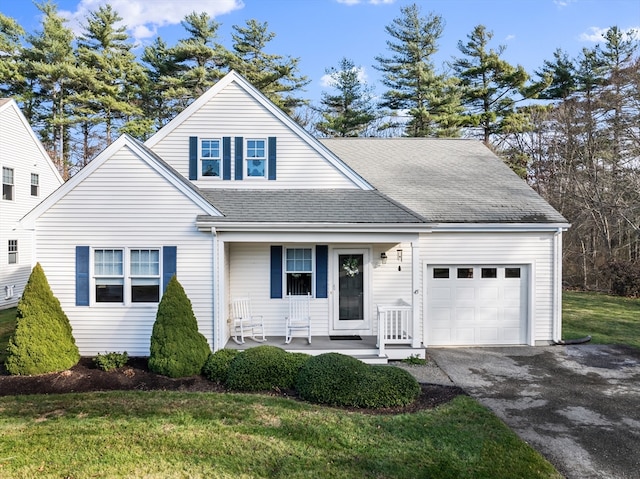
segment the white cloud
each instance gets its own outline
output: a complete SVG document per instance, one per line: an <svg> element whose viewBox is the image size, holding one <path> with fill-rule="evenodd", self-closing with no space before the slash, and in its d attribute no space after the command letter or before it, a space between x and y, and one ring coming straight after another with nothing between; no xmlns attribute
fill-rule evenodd
<svg viewBox="0 0 640 479"><path fill-rule="evenodd" d="M191 12L206 12L213 18L243 7L243 0L183 0L179 1L173 0L80 0L75 11L59 11L60 15L68 19L70 28L76 33L80 33L82 29L82 23L86 23L86 18L89 12L96 11L102 6L110 4L123 20L122 22L127 28L134 39L139 40L155 36L159 27L178 24Z"/></svg>
<svg viewBox="0 0 640 479"><path fill-rule="evenodd" d="M510 34L506 36L505 41L507 41L507 42L515 39L516 37L516 35L512 34Z"/></svg>
<svg viewBox="0 0 640 479"><path fill-rule="evenodd" d="M573 3L575 3L578 1L576 0L554 0L554 4L556 4L559 8L563 8L568 6Z"/></svg>
<svg viewBox="0 0 640 479"><path fill-rule="evenodd" d="M588 32L580 34L579 39L582 41L588 42L599 43L605 41L604 36L609 29L609 27L604 28L598 27L589 27ZM633 27L635 28L621 29L621 32L625 34L632 34L636 40L640 41L640 27Z"/></svg>

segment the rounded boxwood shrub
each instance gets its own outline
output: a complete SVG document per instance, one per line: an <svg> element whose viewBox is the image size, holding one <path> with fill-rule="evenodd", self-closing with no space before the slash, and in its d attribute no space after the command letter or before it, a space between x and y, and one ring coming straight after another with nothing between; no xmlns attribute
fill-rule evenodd
<svg viewBox="0 0 640 479"><path fill-rule="evenodd" d="M296 380L296 389L302 398L311 402L333 405L350 406L357 406L359 402L359 390L368 372L368 365L352 357L338 353L327 353L311 357L301 369Z"/></svg>
<svg viewBox="0 0 640 479"><path fill-rule="evenodd" d="M231 349L221 349L212 354L210 354L202 370L202 374L211 381L224 384L226 382L230 365L233 359L238 355L240 351Z"/></svg>
<svg viewBox="0 0 640 479"><path fill-rule="evenodd" d="M71 325L58 300L53 293L39 262L33 269L17 307L17 315L16 328L9 341L5 366L8 372L15 375L32 375L67 370L78 363L80 355L73 336Z"/></svg>
<svg viewBox="0 0 640 479"><path fill-rule="evenodd" d="M282 349L274 346L264 345L242 351L232 360L229 366L226 386L233 390L244 391L262 391L286 389L292 389L301 364L306 361L305 355L288 353Z"/></svg>
<svg viewBox="0 0 640 479"><path fill-rule="evenodd" d="M404 370L391 366L378 366L368 365L354 358L337 353L327 353L309 359L301 369L296 382L296 386L301 398L311 402L339 406L370 408L378 408L408 405L415 401L421 391L419 384L411 374Z"/></svg>
<svg viewBox="0 0 640 479"><path fill-rule="evenodd" d="M160 302L152 332L148 365L151 371L170 377L185 377L200 374L205 363L211 352L210 348L205 337L198 332L198 325L190 301L181 285L174 275L169 282Z"/></svg>

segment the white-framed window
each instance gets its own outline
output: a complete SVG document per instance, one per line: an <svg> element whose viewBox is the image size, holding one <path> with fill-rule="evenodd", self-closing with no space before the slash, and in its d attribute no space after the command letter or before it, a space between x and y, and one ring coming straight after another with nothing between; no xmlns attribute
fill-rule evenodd
<svg viewBox="0 0 640 479"><path fill-rule="evenodd" d="M131 302L159 302L160 296L160 253L158 249L131 249L130 254L131 284Z"/></svg>
<svg viewBox="0 0 640 479"><path fill-rule="evenodd" d="M118 248L116 249L94 249L93 275L96 303L158 303L160 299L160 285L161 281L160 262L160 248L134 248L128 249Z"/></svg>
<svg viewBox="0 0 640 479"><path fill-rule="evenodd" d="M98 303L124 303L124 264L123 257L125 252L121 249L94 249L94 271L95 293L95 301Z"/></svg>
<svg viewBox="0 0 640 479"><path fill-rule="evenodd" d="M267 156L266 139L246 139L246 167L247 177L265 178L267 173Z"/></svg>
<svg viewBox="0 0 640 479"><path fill-rule="evenodd" d="M18 240L10 240L12 239L8 240L8 264L17 264L18 262Z"/></svg>
<svg viewBox="0 0 640 479"><path fill-rule="evenodd" d="M200 153L201 173L202 177L222 177L221 145L221 139L201 139L199 153Z"/></svg>
<svg viewBox="0 0 640 479"><path fill-rule="evenodd" d="M39 185L39 174L33 173L31 173L31 196L38 197L39 195L40 190Z"/></svg>
<svg viewBox="0 0 640 479"><path fill-rule="evenodd" d="M14 200L14 171L12 168L2 167L2 181L3 185L2 194L2 200Z"/></svg>
<svg viewBox="0 0 640 479"><path fill-rule="evenodd" d="M286 286L285 290L287 295L300 295L313 294L313 263L313 248L309 247L297 247L295 248L286 248L284 258L285 265L284 266Z"/></svg>

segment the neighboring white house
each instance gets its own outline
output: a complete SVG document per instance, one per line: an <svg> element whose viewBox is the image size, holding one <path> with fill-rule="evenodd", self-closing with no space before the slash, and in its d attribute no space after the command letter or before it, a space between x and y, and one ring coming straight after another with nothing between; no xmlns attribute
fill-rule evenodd
<svg viewBox="0 0 640 479"><path fill-rule="evenodd" d="M5 309L16 305L21 296L35 261L31 233L17 228L18 221L27 213L62 184L63 180L24 116L13 99L0 99L0 166L2 170L2 197L0 201L0 309Z"/></svg>
<svg viewBox="0 0 640 479"><path fill-rule="evenodd" d="M474 140L402 139L314 139L244 79L232 71L144 144L124 135L22 220L22 228L33 232L37 246L37 258L71 322L82 355L125 350L131 355L148 355L151 331L158 303L168 279L175 273L192 303L200 328L214 350L238 346L230 340L230 300L241 295L251 297L253 312L263 317L269 344L314 354L334 350L373 360L423 355L425 346L455 345L546 344L561 337L561 236L569 224L481 143ZM311 293L312 345L300 338L284 346L288 295ZM259 344L249 341L243 347Z"/></svg>

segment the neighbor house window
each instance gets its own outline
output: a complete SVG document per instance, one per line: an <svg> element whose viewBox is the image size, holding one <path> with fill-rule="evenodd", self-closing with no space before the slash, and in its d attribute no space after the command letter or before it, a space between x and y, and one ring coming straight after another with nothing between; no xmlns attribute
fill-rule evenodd
<svg viewBox="0 0 640 479"><path fill-rule="evenodd" d="M312 281L313 269L312 248L287 248L285 258L286 287L287 295L305 295L312 292Z"/></svg>
<svg viewBox="0 0 640 479"><path fill-rule="evenodd" d="M12 168L2 167L2 180L3 184L2 197L5 200L14 200L14 171Z"/></svg>
<svg viewBox="0 0 640 479"><path fill-rule="evenodd" d="M94 254L95 299L99 303L120 303L124 302L124 274L123 253L123 249L95 249Z"/></svg>
<svg viewBox="0 0 640 479"><path fill-rule="evenodd" d="M246 145L247 177L266 177L266 139L248 139Z"/></svg>
<svg viewBox="0 0 640 479"><path fill-rule="evenodd" d="M222 177L221 148L221 141L218 139L202 139L200 143L200 155L202 176L218 177Z"/></svg>
<svg viewBox="0 0 640 479"><path fill-rule="evenodd" d="M131 302L158 302L160 297L160 253L158 249L133 249L130 253L131 262L130 266L131 270Z"/></svg>
<svg viewBox="0 0 640 479"><path fill-rule="evenodd" d="M39 175L37 174L32 173L31 176L31 196L39 197Z"/></svg>
<svg viewBox="0 0 640 479"><path fill-rule="evenodd" d="M18 262L18 240L8 240L8 264L17 264Z"/></svg>

